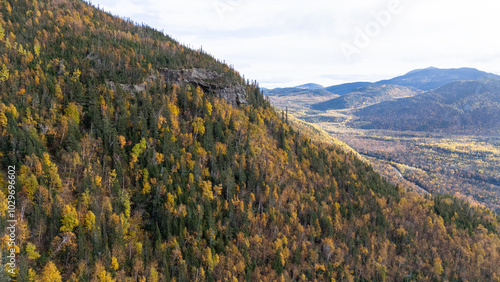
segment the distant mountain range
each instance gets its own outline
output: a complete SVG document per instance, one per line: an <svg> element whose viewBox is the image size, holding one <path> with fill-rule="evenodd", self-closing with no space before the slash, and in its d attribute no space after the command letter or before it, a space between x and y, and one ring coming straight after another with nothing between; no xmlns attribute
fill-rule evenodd
<svg viewBox="0 0 500 282"><path fill-rule="evenodd" d="M283 88L267 89L263 89L265 95L270 96L296 96L300 95L319 96L332 96L336 97L339 96L325 89L325 88L321 86L321 88L316 88L312 87L308 88L301 86L296 86L298 87Z"/></svg>
<svg viewBox="0 0 500 282"><path fill-rule="evenodd" d="M307 84L296 87L267 90L263 93L279 104L291 107L295 104L299 105L304 113L321 113L323 119L332 112L347 110L353 118L348 125L354 127L380 129L430 131L500 133L500 76L472 68L440 69L432 67L411 71L401 76L375 82L355 82L325 87L315 84ZM310 97L309 101L304 97Z"/></svg>
<svg viewBox="0 0 500 282"><path fill-rule="evenodd" d="M500 76L482 71L472 68L442 69L431 67L424 69L419 69L411 71L404 75L387 80L382 80L375 83L378 84L387 84L414 87L426 91L431 90L455 81L470 80L476 80L486 78L500 77Z"/></svg>
<svg viewBox="0 0 500 282"><path fill-rule="evenodd" d="M455 81L470 80L477 80L483 78L492 78L496 77L500 78L498 75L471 68L441 69L433 67L423 69L417 69L409 72L404 75L385 80L374 82L357 82L347 83L325 87L318 84L311 83L293 87L285 88L265 89L264 94L269 96L278 95L285 95L297 92L297 89L306 90L325 90L332 93L340 95L348 94L354 91L359 91L358 88L373 85L396 85L416 88L425 91L431 90ZM323 91L323 96L326 96Z"/></svg>
<svg viewBox="0 0 500 282"><path fill-rule="evenodd" d="M401 131L435 131L485 133L500 133L500 79L483 79L474 81L461 81L453 82L439 88L412 97L385 102L360 109L353 114L361 118L353 124L365 128L387 129Z"/></svg>

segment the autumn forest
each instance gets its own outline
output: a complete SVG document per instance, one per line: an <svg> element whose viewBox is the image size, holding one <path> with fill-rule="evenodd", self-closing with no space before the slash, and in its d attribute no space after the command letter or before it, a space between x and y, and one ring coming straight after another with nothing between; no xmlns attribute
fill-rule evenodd
<svg viewBox="0 0 500 282"><path fill-rule="evenodd" d="M500 220L497 214L486 207L472 205L463 199L446 195L423 195L391 183L376 172L366 160L325 133L275 109L259 88L258 82L245 80L236 70L200 50L192 50L150 27L119 18L79 0L1 0L0 7L0 239L2 266L0 281L500 281ZM9 244L10 206L10 184L15 188L15 245ZM11 249L15 255L15 269L9 265ZM182 70L181 80L167 74ZM8 167L15 167L15 182L10 176Z"/></svg>

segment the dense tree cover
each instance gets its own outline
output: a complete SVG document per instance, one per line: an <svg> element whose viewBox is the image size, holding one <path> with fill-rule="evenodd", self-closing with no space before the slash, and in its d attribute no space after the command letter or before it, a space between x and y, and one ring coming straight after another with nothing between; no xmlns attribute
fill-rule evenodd
<svg viewBox="0 0 500 282"><path fill-rule="evenodd" d="M152 29L115 18L80 1L61 0L57 1L0 1L0 45L2 65L0 88L0 162L3 168L14 164L17 169L18 266L16 273L18 281L115 281L316 280L364 281L423 280L500 280L500 245L498 219L489 210L472 208L453 199L425 198L403 191L385 181L354 153L345 152L341 146L321 142L317 132L297 125L271 107L255 84L246 83L248 106L234 107L195 86L173 84L159 75L157 68L205 68L225 74L228 83L244 83L237 73L204 53L189 50ZM0 173L1 250L7 250L6 217L7 176Z"/></svg>

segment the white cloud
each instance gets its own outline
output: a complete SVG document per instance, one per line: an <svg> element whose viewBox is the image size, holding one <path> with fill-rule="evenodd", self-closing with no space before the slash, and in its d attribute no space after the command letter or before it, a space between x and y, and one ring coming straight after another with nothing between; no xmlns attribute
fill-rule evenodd
<svg viewBox="0 0 500 282"><path fill-rule="evenodd" d="M443 67L476 67L486 71L500 73L500 40L496 34L496 27L500 26L500 17L496 16L500 8L500 1L492 0L467 1L463 0L362 0L358 1L322 0L305 1L301 0L186 0L182 1L132 0L113 1L109 0L92 0L92 2L115 14L145 23L165 32L181 42L196 48L200 47L217 57L233 65L248 78L259 80L264 87L291 86L307 82L315 82L326 85L342 82L360 80L375 80L405 73L411 69L430 66ZM357 30L363 30L376 21L374 13L387 10L390 1L399 1L401 13L392 14L389 23L381 28L379 32L348 61L339 47L340 43L354 44Z"/></svg>

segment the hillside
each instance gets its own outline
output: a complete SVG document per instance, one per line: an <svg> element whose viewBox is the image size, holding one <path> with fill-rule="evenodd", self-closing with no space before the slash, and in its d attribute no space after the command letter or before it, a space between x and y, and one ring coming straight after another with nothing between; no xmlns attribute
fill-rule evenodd
<svg viewBox="0 0 500 282"><path fill-rule="evenodd" d="M493 135L500 133L500 80L488 79L476 81L455 82L425 93L412 97L383 103L362 109L355 113L362 122L370 122L363 127L395 130L432 131L463 133L473 133Z"/></svg>
<svg viewBox="0 0 500 282"><path fill-rule="evenodd" d="M72 0L44 1L0 1L0 165L0 244L4 254L15 254L16 267L12 269L6 255L2 256L6 271L0 271L0 281L321 281L422 281L437 280L500 281L500 219L488 209L476 207L450 196L422 197L387 182L366 163L334 142L322 142L322 131L297 124L284 113L276 112L262 94L256 83L246 83L236 71L205 53L188 49L158 31L114 17L81 1ZM9 246L9 221L16 218L15 247ZM9 212L9 201L15 189L15 213Z"/></svg>
<svg viewBox="0 0 500 282"><path fill-rule="evenodd" d="M403 86L385 85L371 85L364 87L358 88L349 93L336 98L312 105L311 108L315 110L327 111L332 109L337 110L358 108L365 107L383 102L401 98L411 97L422 92L417 89L412 89Z"/></svg>
<svg viewBox="0 0 500 282"><path fill-rule="evenodd" d="M296 86L298 87L282 88L277 88L264 91L265 96L272 96L283 97L306 95L313 97L324 97L339 96L320 88L314 87L310 87Z"/></svg>
<svg viewBox="0 0 500 282"><path fill-rule="evenodd" d="M370 82L355 82L351 83L348 83L326 87L325 90L340 95L348 94L349 93L355 91L355 89L368 86L372 84L374 84Z"/></svg>

